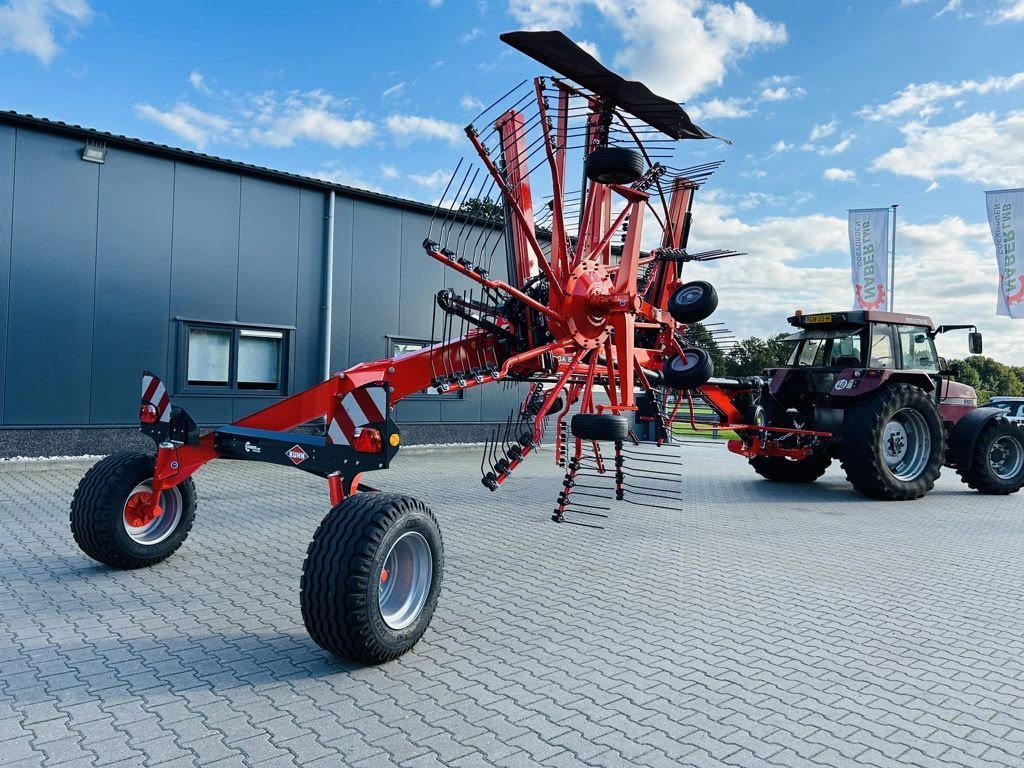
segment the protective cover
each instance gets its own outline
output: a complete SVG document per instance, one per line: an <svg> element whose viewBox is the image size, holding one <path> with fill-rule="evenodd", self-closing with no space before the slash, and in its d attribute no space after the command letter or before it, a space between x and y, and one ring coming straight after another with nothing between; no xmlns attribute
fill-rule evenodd
<svg viewBox="0 0 1024 768"><path fill-rule="evenodd" d="M613 102L615 106L674 139L699 139L718 138L695 125L679 104L655 94L641 82L627 80L605 67L560 31L521 31L502 34L500 39L521 52L594 93Z"/></svg>

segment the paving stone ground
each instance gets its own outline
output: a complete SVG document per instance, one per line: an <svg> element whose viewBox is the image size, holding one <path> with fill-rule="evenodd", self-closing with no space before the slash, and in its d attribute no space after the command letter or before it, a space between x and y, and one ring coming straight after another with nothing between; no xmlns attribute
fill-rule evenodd
<svg viewBox="0 0 1024 768"><path fill-rule="evenodd" d="M383 667L362 668L327 657L305 634L297 604L298 580L307 543L327 507L325 483L299 472L258 464L215 462L196 475L200 507L191 537L175 557L151 569L121 573L93 563L78 551L68 530L68 505L82 468L0 473L0 763L4 766L456 766L921 766L1024 766L1024 498L974 495L947 470L926 500L896 505L863 500L847 486L838 467L810 487L764 483L720 444L674 448L684 484L660 507L613 503L603 531L555 524L548 520L562 475L547 453L532 458L494 495L479 485L476 451L406 452L373 483L423 498L439 515L448 549L444 591L431 627L413 652Z"/></svg>

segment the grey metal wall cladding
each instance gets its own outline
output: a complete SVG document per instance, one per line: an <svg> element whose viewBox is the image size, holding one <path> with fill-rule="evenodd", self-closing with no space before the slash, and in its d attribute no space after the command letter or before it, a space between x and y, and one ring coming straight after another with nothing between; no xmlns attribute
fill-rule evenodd
<svg viewBox="0 0 1024 768"><path fill-rule="evenodd" d="M399 304L407 298L399 295L403 213L399 210L358 200L355 204L351 249L347 255L351 265L351 293L349 299L349 361L377 360L384 356L384 337L399 327ZM343 310L335 300L334 311Z"/></svg>
<svg viewBox="0 0 1024 768"><path fill-rule="evenodd" d="M330 363L331 371L339 371L350 367L349 342L351 319L350 297L352 290L352 243L354 227L355 200L336 196L334 227L334 254L332 324Z"/></svg>
<svg viewBox="0 0 1024 768"><path fill-rule="evenodd" d="M209 169L177 164L175 178L171 286L171 315L208 320L234 320L236 316L239 242L239 213L241 190L241 177Z"/></svg>
<svg viewBox="0 0 1024 768"><path fill-rule="evenodd" d="M262 180L242 177L241 182L241 207L238 225L239 239L237 274L237 320L243 322L264 323L290 326L296 324L296 302L299 256L299 214L300 190Z"/></svg>
<svg viewBox="0 0 1024 768"><path fill-rule="evenodd" d="M165 371L167 366L170 307L171 239L175 164L125 152L109 152L107 161L100 169L98 228L96 242L95 318L92 348L91 402L88 424L129 424L137 419L140 370Z"/></svg>
<svg viewBox="0 0 1024 768"><path fill-rule="evenodd" d="M5 424L80 424L88 422L92 357L97 201L99 166L79 159L82 142L38 133L20 132L17 137L11 247L10 299L6 365Z"/></svg>
<svg viewBox="0 0 1024 768"><path fill-rule="evenodd" d="M300 193L299 219L298 278L296 298L297 305L295 326L299 329L293 336L293 382L301 385L290 390L297 391L323 379L323 321L325 237L326 198L323 193L304 189Z"/></svg>
<svg viewBox="0 0 1024 768"><path fill-rule="evenodd" d="M0 125L0 424L2 424L4 410L7 349L7 332L11 255L10 251L13 210L13 194L15 163L15 129Z"/></svg>

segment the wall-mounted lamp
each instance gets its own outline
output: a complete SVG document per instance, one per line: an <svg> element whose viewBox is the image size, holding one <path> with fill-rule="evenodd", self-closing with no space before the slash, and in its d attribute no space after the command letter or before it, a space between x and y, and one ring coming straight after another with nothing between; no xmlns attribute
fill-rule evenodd
<svg viewBox="0 0 1024 768"><path fill-rule="evenodd" d="M81 156L82 160L99 164L104 164L107 153L106 145L101 142L97 142L87 141L81 152Z"/></svg>

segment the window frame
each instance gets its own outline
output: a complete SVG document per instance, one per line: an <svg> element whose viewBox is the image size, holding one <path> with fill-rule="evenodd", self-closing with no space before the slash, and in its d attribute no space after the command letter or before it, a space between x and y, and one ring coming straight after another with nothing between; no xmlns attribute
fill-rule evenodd
<svg viewBox="0 0 1024 768"><path fill-rule="evenodd" d="M176 354L176 394L221 397L264 398L284 397L290 393L291 375L294 365L292 336L295 330L295 326L289 326L229 321L211 321L177 317L178 339ZM240 388L238 380L240 338L243 331L276 332L281 334L281 344L278 359L279 383L275 389ZM228 364L228 382L225 386L190 384L188 380L188 359L191 329L227 332L231 334Z"/></svg>
<svg viewBox="0 0 1024 768"><path fill-rule="evenodd" d="M417 349L421 349L435 343L428 340L410 336L399 336L385 335L385 358L397 357L396 346L402 344L418 344ZM465 391L461 389L442 393L438 393L432 386L428 388L407 396L402 399L425 401L435 401L439 398L446 398L450 400L465 400ZM408 352L415 350L404 350Z"/></svg>

